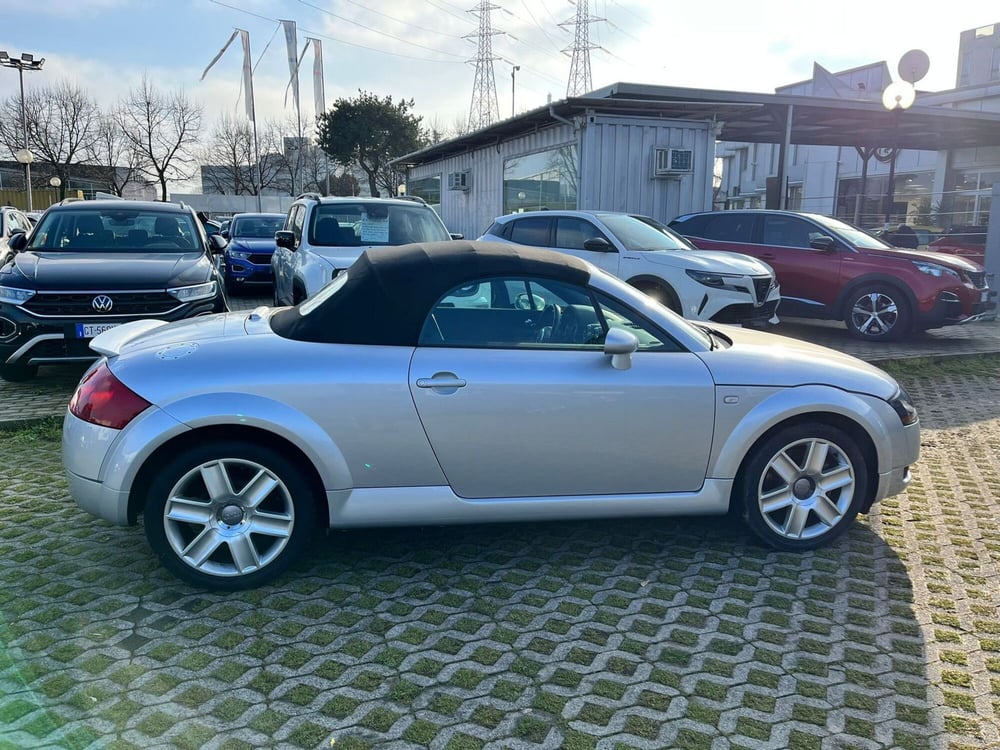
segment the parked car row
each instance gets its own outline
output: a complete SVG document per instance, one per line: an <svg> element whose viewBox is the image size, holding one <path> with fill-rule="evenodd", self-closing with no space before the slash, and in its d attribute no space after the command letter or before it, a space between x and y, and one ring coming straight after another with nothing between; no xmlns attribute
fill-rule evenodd
<svg viewBox="0 0 1000 750"><path fill-rule="evenodd" d="M295 305L313 296L345 271L365 249L454 239L434 210L418 199L325 198L310 193L297 198L287 214L245 213L232 218L226 228L189 209L124 201L73 201L51 208L29 240L30 222L15 208L0 210L0 378L21 380L33 377L39 365L92 360L87 344L96 333L131 319L150 317L170 320L218 311L227 307L224 291L231 296L256 285L272 285L274 305ZM758 327L777 322L777 312L801 317L843 320L853 335L868 340L888 339L930 328L995 318L997 301L981 265L986 234L968 229L931 242L936 252L904 251L837 219L805 213L754 210L698 213L678 217L667 226L649 217L602 211L539 211L498 217L479 239L499 243L545 248L581 258L621 278L686 318ZM167 235L159 233L158 222L177 218L180 228ZM109 254L118 262L106 269L91 262ZM190 283L203 292L176 291ZM461 304L481 304L474 294ZM202 270L180 272L190 263ZM215 255L216 272L206 271ZM184 257L174 266L172 255Z"/></svg>

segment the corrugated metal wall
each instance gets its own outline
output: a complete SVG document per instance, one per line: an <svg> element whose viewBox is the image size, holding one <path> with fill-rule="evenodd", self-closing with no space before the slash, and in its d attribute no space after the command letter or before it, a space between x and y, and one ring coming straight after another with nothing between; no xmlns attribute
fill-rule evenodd
<svg viewBox="0 0 1000 750"><path fill-rule="evenodd" d="M464 234L467 239L475 239L483 233L495 218L503 213L503 167L505 160L517 156L550 149L576 141L573 128L568 125L559 124L500 144L412 168L408 174L411 179L441 175L441 216L450 231ZM468 191L449 190L447 186L449 172L470 171L471 187Z"/></svg>
<svg viewBox="0 0 1000 750"><path fill-rule="evenodd" d="M509 158L552 149L558 146L581 142L579 168L579 208L640 213L667 221L682 213L710 209L714 140L710 123L590 115L578 120L579 128L560 124L496 145L412 168L409 173L410 180L441 175L441 217L451 232L459 232L471 239L478 237L503 210L503 164ZM652 179L653 147L689 148L695 152L693 173L667 179ZM448 190L448 173L466 171L471 174L469 191Z"/></svg>
<svg viewBox="0 0 1000 750"><path fill-rule="evenodd" d="M710 209L715 140L710 123L670 120L589 115L582 139L579 208L644 214L666 222L683 213ZM693 169L691 173L665 178L653 178L653 149L666 147L690 149L694 152Z"/></svg>

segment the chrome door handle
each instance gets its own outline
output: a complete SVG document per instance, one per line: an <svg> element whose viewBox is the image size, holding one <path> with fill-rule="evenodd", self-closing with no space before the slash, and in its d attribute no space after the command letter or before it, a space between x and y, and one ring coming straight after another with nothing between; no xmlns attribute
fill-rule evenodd
<svg viewBox="0 0 1000 750"><path fill-rule="evenodd" d="M416 384L418 388L460 388L466 386L467 380L455 377L448 378L423 378L417 379Z"/></svg>

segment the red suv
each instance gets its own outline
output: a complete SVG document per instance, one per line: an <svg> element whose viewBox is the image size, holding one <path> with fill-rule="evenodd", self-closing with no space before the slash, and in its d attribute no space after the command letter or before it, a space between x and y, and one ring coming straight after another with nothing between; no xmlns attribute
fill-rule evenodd
<svg viewBox="0 0 1000 750"><path fill-rule="evenodd" d="M984 264L986 239L987 232L986 227L956 227L928 245L928 250L956 255L980 264Z"/></svg>
<svg viewBox="0 0 1000 750"><path fill-rule="evenodd" d="M981 320L993 320L996 316L995 292L988 289L985 271L980 264L944 254L895 248L846 222L820 215L788 211L758 210L734 210L683 215L670 222L670 227L702 249L735 251L756 257L772 266L782 290L781 311L790 316L843 320L851 334L865 340L888 340L916 331Z"/></svg>

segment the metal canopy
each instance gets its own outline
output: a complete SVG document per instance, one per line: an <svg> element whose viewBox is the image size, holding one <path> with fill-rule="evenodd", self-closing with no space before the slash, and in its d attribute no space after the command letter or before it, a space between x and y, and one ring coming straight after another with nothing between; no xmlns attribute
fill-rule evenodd
<svg viewBox="0 0 1000 750"><path fill-rule="evenodd" d="M811 145L886 147L933 151L1000 145L1000 113L976 112L918 105L906 110L887 111L879 101L856 100L696 89L625 83L617 83L581 97L568 98L496 123L483 129L432 146L396 160L400 166L414 166L501 142L554 124L558 121L589 113L700 121L714 121L720 125L718 139L724 141L784 144L786 136L786 116L791 112L790 144Z"/></svg>

